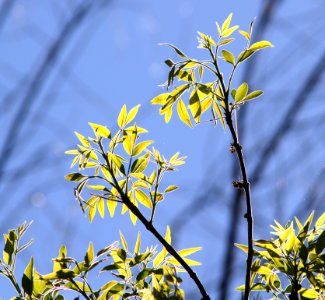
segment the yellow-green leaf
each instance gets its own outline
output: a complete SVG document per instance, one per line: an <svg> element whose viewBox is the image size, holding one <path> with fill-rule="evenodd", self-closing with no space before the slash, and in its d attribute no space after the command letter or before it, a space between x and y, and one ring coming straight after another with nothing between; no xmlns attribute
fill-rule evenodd
<svg viewBox="0 0 325 300"><path fill-rule="evenodd" d="M248 90L248 84L246 83L242 83L238 88L236 91L235 100L236 103L240 102L246 97Z"/></svg>
<svg viewBox="0 0 325 300"><path fill-rule="evenodd" d="M125 125L126 125L127 112L126 105L124 104L119 114L117 121L118 126L121 128Z"/></svg>
<svg viewBox="0 0 325 300"><path fill-rule="evenodd" d="M97 134L105 138L110 138L111 136L110 130L107 128L101 125L93 123L88 123L93 130L95 134Z"/></svg>
<svg viewBox="0 0 325 300"><path fill-rule="evenodd" d="M164 93L162 94L161 94L157 96L151 100L151 104L156 105L163 105L165 104L168 97L169 97L170 93Z"/></svg>
<svg viewBox="0 0 325 300"><path fill-rule="evenodd" d="M316 290L312 289L301 289L303 290L298 292L304 297L310 299L314 299L318 297L319 297L319 293Z"/></svg>
<svg viewBox="0 0 325 300"><path fill-rule="evenodd" d="M179 188L177 187L179 186L171 185L167 187L164 192L166 193L171 192Z"/></svg>
<svg viewBox="0 0 325 300"><path fill-rule="evenodd" d="M274 47L273 44L268 41L262 40L264 41L260 41L252 44L249 48L249 50L253 51L257 51L264 48L269 47Z"/></svg>
<svg viewBox="0 0 325 300"><path fill-rule="evenodd" d="M244 97L243 101L247 101L252 100L258 97L260 97L263 93L263 91L259 90L255 90L257 91L254 91L250 93L246 96Z"/></svg>
<svg viewBox="0 0 325 300"><path fill-rule="evenodd" d="M250 40L250 34L247 32L243 30L239 30L238 32L242 35L248 40Z"/></svg>
<svg viewBox="0 0 325 300"><path fill-rule="evenodd" d="M230 52L226 50L222 50L222 53L223 59L233 65L235 64L235 60L234 55Z"/></svg>
<svg viewBox="0 0 325 300"><path fill-rule="evenodd" d="M126 120L126 124L131 122L136 116L140 107L140 104L136 106L131 109L127 115Z"/></svg>
<svg viewBox="0 0 325 300"><path fill-rule="evenodd" d="M223 31L222 36L223 37L227 37L229 36L240 27L238 26L233 26L233 27L226 29L228 30Z"/></svg>
<svg viewBox="0 0 325 300"><path fill-rule="evenodd" d="M194 248L189 248L178 251L178 253L181 257L185 257L192 254L197 252L203 249L201 248L203 247L192 247Z"/></svg>
<svg viewBox="0 0 325 300"><path fill-rule="evenodd" d="M126 252L128 252L128 246L124 236L120 230L119 234L120 232L120 239L123 247Z"/></svg>
<svg viewBox="0 0 325 300"><path fill-rule="evenodd" d="M228 28L230 24L232 19L233 13L230 13L225 21L223 22L221 30L223 32L228 29Z"/></svg>
<svg viewBox="0 0 325 300"><path fill-rule="evenodd" d="M140 142L140 143L136 145L136 146L133 150L132 155L135 156L139 155L142 152L150 145L154 142L152 140L148 140L146 141Z"/></svg>
<svg viewBox="0 0 325 300"><path fill-rule="evenodd" d="M74 132L77 137L83 146L88 147L90 147L90 143L84 136L79 133L75 131L76 132Z"/></svg>
<svg viewBox="0 0 325 300"><path fill-rule="evenodd" d="M114 217L115 211L118 203L115 198L110 198L107 202L107 207L109 211L111 217Z"/></svg>
<svg viewBox="0 0 325 300"><path fill-rule="evenodd" d="M171 234L170 227L167 225L165 236L165 241L166 239L167 243L171 244Z"/></svg>
<svg viewBox="0 0 325 300"><path fill-rule="evenodd" d="M25 268L22 280L22 286L27 295L32 296L33 292L34 282L34 261L32 256L31 258L26 268Z"/></svg>
<svg viewBox="0 0 325 300"><path fill-rule="evenodd" d="M140 252L141 238L141 234L139 230L137 237L137 238L134 249L134 253L137 254Z"/></svg>
<svg viewBox="0 0 325 300"><path fill-rule="evenodd" d="M139 202L148 208L152 209L152 203L148 196L142 191L140 190L135 190L135 195Z"/></svg>
<svg viewBox="0 0 325 300"><path fill-rule="evenodd" d="M102 219L103 217L104 219L105 211L105 199L100 197L97 204L98 211Z"/></svg>
<svg viewBox="0 0 325 300"><path fill-rule="evenodd" d="M177 104L177 110L179 117L184 123L190 127L193 127L191 123L190 117L188 113L185 105L181 98Z"/></svg>

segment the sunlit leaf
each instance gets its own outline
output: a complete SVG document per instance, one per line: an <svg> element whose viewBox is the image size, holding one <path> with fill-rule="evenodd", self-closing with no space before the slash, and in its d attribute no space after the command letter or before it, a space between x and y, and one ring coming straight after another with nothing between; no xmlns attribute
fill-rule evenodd
<svg viewBox="0 0 325 300"><path fill-rule="evenodd" d="M248 90L248 84L246 83L242 83L238 88L236 91L235 98L235 102L238 103L236 102L240 102L246 97Z"/></svg>
<svg viewBox="0 0 325 300"><path fill-rule="evenodd" d="M104 219L105 211L105 199L101 197L100 197L97 203L97 208L99 213L102 219L103 217Z"/></svg>
<svg viewBox="0 0 325 300"><path fill-rule="evenodd" d="M249 50L253 51L257 51L264 48L269 47L274 47L273 44L268 41L262 40L264 41L260 41L252 44L249 48Z"/></svg>
<svg viewBox="0 0 325 300"><path fill-rule="evenodd" d="M240 27L238 26L233 26L233 27L226 29L228 30L223 31L222 36L223 37L227 37L229 36Z"/></svg>
<svg viewBox="0 0 325 300"><path fill-rule="evenodd" d="M117 123L120 128L124 127L124 125L126 125L127 112L126 105L124 104L119 114L117 121Z"/></svg>
<svg viewBox="0 0 325 300"><path fill-rule="evenodd" d="M33 292L34 282L34 261L32 256L31 258L26 268L25 268L22 280L22 286L27 295L32 296Z"/></svg>
<svg viewBox="0 0 325 300"><path fill-rule="evenodd" d="M147 147L153 143L153 141L152 140L149 140L141 142L140 143L136 145L136 146L133 150L132 155L135 156L136 156L142 153Z"/></svg>
<svg viewBox="0 0 325 300"><path fill-rule="evenodd" d="M235 64L235 60L234 55L230 52L226 50L222 50L222 55L224 60L225 60L231 64L233 65Z"/></svg>
<svg viewBox="0 0 325 300"><path fill-rule="evenodd" d="M127 115L126 120L126 124L127 124L133 121L137 114L140 107L140 104L136 106L131 109Z"/></svg>
<svg viewBox="0 0 325 300"><path fill-rule="evenodd" d="M135 195L139 202L148 208L152 209L152 203L148 196L142 191L140 190L135 190Z"/></svg>
<svg viewBox="0 0 325 300"><path fill-rule="evenodd" d="M66 179L70 181L76 181L76 182L80 181L86 177L86 176L83 175L79 173L73 173L66 175L65 178Z"/></svg>
<svg viewBox="0 0 325 300"><path fill-rule="evenodd" d="M139 230L137 237L137 238L134 249L134 253L137 254L140 252L141 238L141 234Z"/></svg>
<svg viewBox="0 0 325 300"><path fill-rule="evenodd" d="M177 104L177 110L179 117L184 123L190 127L193 127L191 123L190 117L187 111L187 109L182 99L180 99Z"/></svg>
<svg viewBox="0 0 325 300"><path fill-rule="evenodd" d="M192 254L197 252L203 249L201 248L203 247L192 247L194 248L189 248L178 251L178 253L181 257L185 257Z"/></svg>
<svg viewBox="0 0 325 300"><path fill-rule="evenodd" d="M221 30L223 32L228 29L229 26L231 22L233 15L234 14L230 13L224 22L223 22Z"/></svg>
<svg viewBox="0 0 325 300"><path fill-rule="evenodd" d="M93 130L95 134L97 134L105 138L110 138L111 136L110 130L107 128L101 125L93 123L88 123Z"/></svg>
<svg viewBox="0 0 325 300"><path fill-rule="evenodd" d="M88 147L90 147L90 143L84 136L79 133L75 131L76 132L74 132L77 137L83 146Z"/></svg>
<svg viewBox="0 0 325 300"><path fill-rule="evenodd" d="M250 93L243 98L243 101L249 101L261 96L263 93L263 91L259 90L255 90L257 91L254 91Z"/></svg>

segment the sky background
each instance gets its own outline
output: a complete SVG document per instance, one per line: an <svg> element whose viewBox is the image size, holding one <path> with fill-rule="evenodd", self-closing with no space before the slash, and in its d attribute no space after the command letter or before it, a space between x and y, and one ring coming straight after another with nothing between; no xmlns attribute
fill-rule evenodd
<svg viewBox="0 0 325 300"><path fill-rule="evenodd" d="M234 13L232 24L247 30L250 22L256 17L256 33L276 46L261 52L246 65L242 65L234 80L234 88L246 80L252 88L266 91L261 100L252 102L238 112L239 135L245 150L248 175L256 174L252 184L252 191L256 225L255 238L269 238L269 225L276 219L284 223L296 215L305 218L313 208L319 216L324 210L324 171L325 125L324 84L325 22L323 16L324 1L283 0L279 1L195 1L185 0L147 1L79 0L72 1L0 0L0 125L2 130L0 144L0 191L1 199L0 228L3 233L27 220L35 221L25 239L33 237L34 243L18 261L18 271L25 267L31 254L35 256L37 269L43 274L51 271L51 258L56 256L61 243L66 244L71 255L82 258L90 239L98 250L118 239L118 228L122 231L132 245L138 230L142 231L143 245L157 244L140 224L133 228L127 215L101 219L97 216L91 225L81 211L73 193L74 184L66 181L63 176L69 172L70 158L63 154L65 150L74 148L77 142L74 131L91 135L87 122L103 124L114 131L118 113L124 102L128 108L142 104L136 123L149 130L146 138L156 140L155 145L167 158L178 151L187 156L186 164L165 179L165 184L176 184L181 188L172 194L159 207L155 223L160 232L164 232L167 224L171 226L176 249L203 246L203 250L194 256L204 264L196 270L214 300L220 296L220 282L225 274L224 263L230 226L238 231L235 241L246 244L244 210L240 204L235 208L232 181L239 178L234 170L235 157L229 153L230 135L219 125L215 127L209 122L190 129L175 117L166 125L156 106L150 105L150 99L164 91L159 85L167 79L168 69L164 63L167 58L176 59L173 50L157 45L162 42L172 43L194 58L204 59L204 52L197 48L197 30L216 37L217 32L215 21L222 23L230 12ZM243 282L245 257L236 249L229 277L229 299L240 299L240 295L233 289ZM184 274L184 287L188 299L198 299L197 290ZM8 284L0 277L0 295L4 300L13 296ZM236 40L228 49L238 54L245 45L244 39L236 33ZM84 14L77 20L73 19L77 10L85 6ZM240 211L235 224L232 218L234 210ZM221 65L227 74L227 64Z"/></svg>

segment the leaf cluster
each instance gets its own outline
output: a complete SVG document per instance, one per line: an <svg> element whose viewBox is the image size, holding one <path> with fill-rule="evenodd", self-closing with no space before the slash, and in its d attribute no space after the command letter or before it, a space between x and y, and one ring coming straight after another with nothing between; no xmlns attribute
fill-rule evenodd
<svg viewBox="0 0 325 300"><path fill-rule="evenodd" d="M256 258L252 266L252 275L251 288L255 291L266 291L273 294L276 300L281 296L285 299L300 299L304 300L309 299L324 299L325 293L325 213L320 216L312 227L314 212L312 212L303 225L296 217L294 222L292 221L283 226L275 220L275 225L271 226L274 231L271 233L276 237L269 240L256 240L254 243L256 247L254 255ZM238 247L247 252L247 246L237 244ZM237 289L243 290L243 285Z"/></svg>

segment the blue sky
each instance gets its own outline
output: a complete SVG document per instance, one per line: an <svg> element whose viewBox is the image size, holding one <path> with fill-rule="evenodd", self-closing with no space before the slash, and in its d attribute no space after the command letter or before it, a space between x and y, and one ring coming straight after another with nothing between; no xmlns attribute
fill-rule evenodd
<svg viewBox="0 0 325 300"><path fill-rule="evenodd" d="M166 184L175 184L182 187L160 206L156 222L158 229L163 233L167 224L175 225L176 247L203 246L203 251L195 257L204 263L197 271L213 296L218 295L217 282L222 275L221 265L229 223L233 158L228 152L230 137L220 126L214 127L210 124L203 124L190 129L174 117L167 126L156 108L150 105L150 99L164 90L157 86L165 81L168 69L163 62L166 58L176 58L172 50L157 45L161 42L168 42L176 45L190 56L203 58L202 50L197 49L197 30L213 36L217 33L215 21L222 22L230 12L234 12L233 23L245 29L256 16L256 26L260 21L261 8L267 1L192 1L188 0L170 1L102 1L102 6L94 4L86 19L74 30L43 78L43 82L24 111L21 124L10 159L6 162L0 188L3 203L0 218L0 229L4 232L25 220L35 220L28 235L36 240L19 262L18 268L25 266L30 255L36 256L36 267L45 274L50 268L50 259L56 255L60 245L65 242L73 255L81 258L91 239L97 249L118 240L118 227L122 230L131 242L135 239L136 232L144 228L139 224L135 229L125 216L101 220L97 217L91 225L83 215L73 195L73 186L62 177L69 172L70 160L63 153L77 143L73 131L91 135L87 122L103 124L114 130L119 109L125 102L128 108L142 104L137 123L150 130L147 137L156 141L156 147L168 157L178 151L187 156L187 163L176 173L166 178ZM249 80L253 87L265 90L263 99L249 104L244 128L238 127L246 132L241 137L247 150L247 163L249 173L259 163L258 158L268 140L288 111L325 49L324 26L321 1L286 0L279 4L263 36L276 46L257 55L253 74ZM307 205L308 210L316 209L318 215L324 207L319 199L324 193L323 183L316 178L323 176L324 154L324 89L321 83L315 86L295 119L294 125L286 132L285 141L280 143L267 163L261 182L266 182L252 187L256 218L256 236L268 238L269 224L276 218L284 222L298 213L303 216L308 212L299 210L311 197L308 191L317 193L316 200ZM17 1L13 3L0 28L0 120L3 132L0 145L3 150L5 140L15 126L13 120L23 101L32 80L39 69L46 54L62 27L82 1ZM194 215L183 221L182 216L189 205L202 200L202 209L198 204ZM237 41L229 48L238 54L246 42L237 34ZM236 274L242 274L245 258L239 255L234 268ZM0 296L6 299L12 294L0 278ZM184 287L189 295L198 295L190 282L185 280ZM238 86L244 79L244 65L235 78L234 85ZM241 219L239 241L245 243L245 222ZM242 281L240 276L233 276L231 291ZM144 243L152 244L156 243L149 235L143 232ZM239 295L234 292L230 299L239 299ZM214 186L213 194L207 192Z"/></svg>

